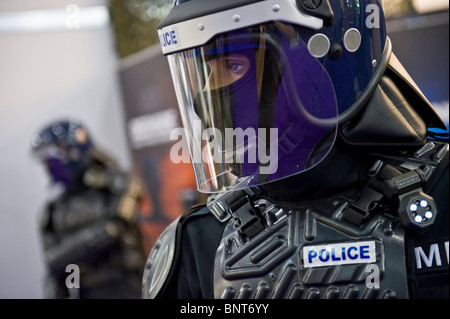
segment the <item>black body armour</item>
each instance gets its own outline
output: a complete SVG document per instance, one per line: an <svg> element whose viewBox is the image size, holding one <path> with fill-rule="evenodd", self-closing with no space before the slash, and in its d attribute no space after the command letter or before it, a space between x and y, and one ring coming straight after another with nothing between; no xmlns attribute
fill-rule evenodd
<svg viewBox="0 0 450 319"><path fill-rule="evenodd" d="M371 154L372 161L362 186L316 200L298 202L277 202L265 196L264 189L256 188L235 191L210 196L206 209L194 208L173 222L161 235L149 255L143 277L143 298L206 298L225 299L370 298L429 298L437 295L448 296L448 261L445 269L445 251L438 258L436 245L428 247L426 243L442 239L448 243L448 206L448 154L449 144L433 141L409 152L392 154ZM204 218L212 213L215 217L208 218Z"/></svg>
<svg viewBox="0 0 450 319"><path fill-rule="evenodd" d="M263 213L269 225L265 229L250 239L246 239L235 226L235 220L231 219L226 228L216 256L215 269L215 298L261 299L336 298L376 298L407 297L407 283L405 269L404 228L389 217L377 215L369 218L358 227L342 219L344 210L352 209L350 202L341 198L334 198L293 209L283 208L264 202L259 205L269 205Z"/></svg>
<svg viewBox="0 0 450 319"><path fill-rule="evenodd" d="M423 188L434 180L433 176L442 160L448 156L448 143L430 142L414 153L399 157L375 155L374 164L368 173L367 185L362 189L354 190L324 199L292 205L274 203L267 199L259 198L257 189L227 193L211 200L208 206L215 216L222 221L228 220L215 258L214 281L214 298L229 299L273 299L400 298L409 298L408 287L405 235L405 231L424 232L433 223L438 212L433 199L424 193Z"/></svg>

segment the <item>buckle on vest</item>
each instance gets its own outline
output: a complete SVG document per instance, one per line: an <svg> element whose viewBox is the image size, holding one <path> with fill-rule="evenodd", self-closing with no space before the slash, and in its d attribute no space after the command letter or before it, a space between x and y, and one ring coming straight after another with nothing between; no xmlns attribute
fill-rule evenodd
<svg viewBox="0 0 450 319"><path fill-rule="evenodd" d="M261 210L253 203L252 198L255 194L252 190L246 189L227 193L209 196L207 206L216 218L221 222L225 222L232 217L235 221L235 226L241 233L249 238L252 238L264 229L264 223L261 219Z"/></svg>

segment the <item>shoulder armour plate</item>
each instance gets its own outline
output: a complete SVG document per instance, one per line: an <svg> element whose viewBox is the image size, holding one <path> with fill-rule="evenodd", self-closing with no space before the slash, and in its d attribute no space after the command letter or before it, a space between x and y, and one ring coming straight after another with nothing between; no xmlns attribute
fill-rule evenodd
<svg viewBox="0 0 450 319"><path fill-rule="evenodd" d="M154 299L160 291L168 277L171 269L175 254L176 232L180 217L178 217L165 229L156 242L149 255L146 264L143 276L142 293L144 299Z"/></svg>

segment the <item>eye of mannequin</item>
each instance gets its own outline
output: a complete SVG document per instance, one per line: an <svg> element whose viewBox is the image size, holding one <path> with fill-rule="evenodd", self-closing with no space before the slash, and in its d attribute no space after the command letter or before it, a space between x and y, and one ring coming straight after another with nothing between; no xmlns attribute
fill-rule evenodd
<svg viewBox="0 0 450 319"><path fill-rule="evenodd" d="M210 72L208 80L210 90L226 86L237 81L245 75L249 68L249 61L247 57L243 55L239 54L235 54L222 58L224 59L215 59L208 61L208 68Z"/></svg>

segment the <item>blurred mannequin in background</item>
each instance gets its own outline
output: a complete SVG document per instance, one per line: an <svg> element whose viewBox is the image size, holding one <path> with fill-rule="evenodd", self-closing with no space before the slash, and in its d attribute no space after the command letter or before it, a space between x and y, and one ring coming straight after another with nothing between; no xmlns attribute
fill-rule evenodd
<svg viewBox="0 0 450 319"><path fill-rule="evenodd" d="M52 181L52 185L60 191L48 202L42 215L40 228L47 267L47 274L45 286L45 298L71 298L92 299L115 298L140 298L142 272L145 261L145 255L142 246L142 238L138 223L138 211L142 188L141 181L120 169L115 161L95 147L85 127L79 122L72 120L64 120L51 123L32 138L32 152L44 165Z"/></svg>

